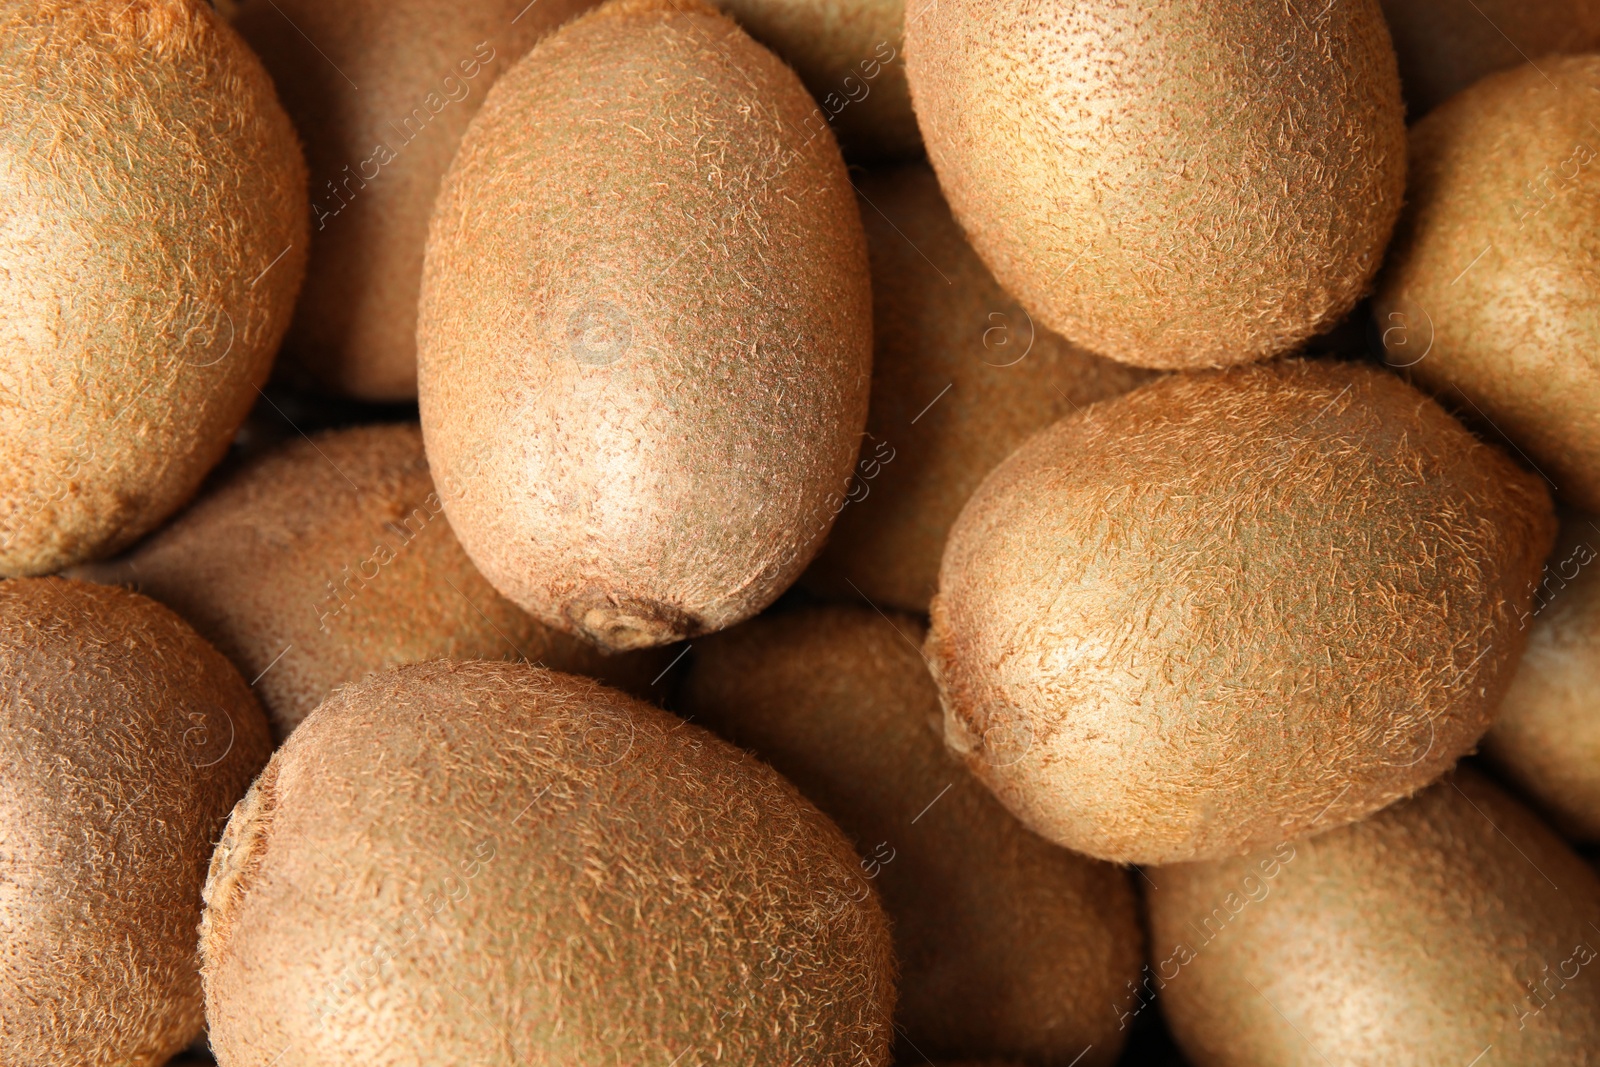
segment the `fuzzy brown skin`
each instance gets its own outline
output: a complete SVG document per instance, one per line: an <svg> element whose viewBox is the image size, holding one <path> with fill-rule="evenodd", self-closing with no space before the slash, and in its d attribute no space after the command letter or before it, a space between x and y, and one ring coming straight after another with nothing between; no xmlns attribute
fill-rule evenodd
<svg viewBox="0 0 1600 1067"><path fill-rule="evenodd" d="M1548 477L1558 494L1589 513L1600 512L1600 214L1600 137L1589 124L1594 89L1600 86L1600 55L1542 60L1540 70L1521 68L1492 75L1431 113L1411 130L1412 174L1408 208L1373 306L1390 364L1401 368L1468 418L1485 423L1490 434L1504 434Z"/></svg>
<svg viewBox="0 0 1600 1067"><path fill-rule="evenodd" d="M1359 819L1431 782L1480 739L1505 689L1527 636L1517 625L1555 533L1552 505L1541 481L1468 433L1433 402L1392 375L1365 365L1296 361L1162 379L1061 422L1036 437L993 472L962 513L945 552L928 651L945 707L947 741L1025 823L1050 840L1116 862L1162 863L1232 855Z"/></svg>
<svg viewBox="0 0 1600 1067"><path fill-rule="evenodd" d="M230 664L171 611L135 593L60 579L22 579L0 582L0 1064L4 1067L142 1067L163 1064L201 1032L203 1019L196 931L207 864L229 812L272 750L267 722L245 682Z"/></svg>
<svg viewBox="0 0 1600 1067"><path fill-rule="evenodd" d="M262 67L235 33L201 0L3 0L0 8L0 251L0 576L39 574L120 550L167 518L194 494L246 415L268 373L300 285L307 241L305 170L293 130Z"/></svg>
<svg viewBox="0 0 1600 1067"><path fill-rule="evenodd" d="M868 426L852 491L825 548L804 579L808 587L824 595L925 612L935 587L945 540L964 503L992 468L1039 430L1087 404L1127 391L1152 375L1094 355L1033 324L1025 311L997 285L951 218L931 169L921 163L858 176L873 276L875 352Z"/></svg>
<svg viewBox="0 0 1600 1067"><path fill-rule="evenodd" d="M722 628L758 612L790 584L818 549L845 491L865 420L871 360L870 283L859 213L833 137L802 134L811 101L793 72L713 9L685 0L622 0L563 27L495 86L445 181L430 238L419 329L422 426L445 508L467 552L497 589L546 622L616 650L660 644Z"/></svg>
<svg viewBox="0 0 1600 1067"><path fill-rule="evenodd" d="M922 149L905 72L904 57L905 0L714 0L718 6L736 19L749 33L793 66L815 99L818 111L807 125L813 132L830 119L847 158L863 161L883 161L917 156Z"/></svg>
<svg viewBox="0 0 1600 1067"><path fill-rule="evenodd" d="M1543 66L1545 57L1555 53L1581 53L1600 48L1600 6L1583 0L1380 0L1396 51L1403 92L1412 118L1425 114L1443 101L1494 71L1522 66L1532 60Z"/></svg>
<svg viewBox="0 0 1600 1067"><path fill-rule="evenodd" d="M320 388L370 401L415 398L417 305L429 219L445 171L490 85L546 33L594 4L590 0L407 0L246 0L235 23L275 77L285 105L305 140L311 180L312 248L305 288L284 348L289 374Z"/></svg>
<svg viewBox="0 0 1600 1067"><path fill-rule="evenodd" d="M1203 17L1192 0L1163 0L1135 5L1018 0L942 0L908 23L907 60L913 99L930 159L957 218L996 277L1043 325L1104 355L1138 366L1199 369L1261 359L1286 351L1343 317L1370 285L1400 208L1404 189L1405 133L1395 60L1377 0L1345 0L1315 13L1298 5L1232 0L1204 5Z"/></svg>
<svg viewBox="0 0 1600 1067"><path fill-rule="evenodd" d="M496 593L470 562L450 529L430 478L419 429L399 424L331 432L296 440L249 465L126 558L76 571L82 577L131 586L175 609L228 656L253 683L279 737L286 737L336 686L397 664L434 659L525 659L553 669L598 676L639 692L667 665L658 653L608 656L571 637L543 626Z"/></svg>
<svg viewBox="0 0 1600 1067"><path fill-rule="evenodd" d="M1154 956L1165 977L1158 999L1176 1040L1196 1067L1459 1067L1471 1063L1590 1065L1600 1063L1600 980L1600 878L1529 812L1476 773L1464 770L1365 822L1244 858L1151 871L1158 888L1147 895Z"/></svg>
<svg viewBox="0 0 1600 1067"><path fill-rule="evenodd" d="M1588 516L1569 519L1548 562L1527 617L1521 620L1528 630L1528 645L1485 743L1486 755L1573 840L1600 842L1600 520Z"/></svg>
<svg viewBox="0 0 1600 1067"><path fill-rule="evenodd" d="M918 649L924 628L909 616L886 617L864 607L822 607L759 619L696 644L681 698L686 712L769 761L838 823L852 839L892 921L901 974L897 1019L906 1047L926 1056L1008 1055L1042 1065L1067 1065L1091 1046L1078 1067L1114 1063L1125 1036L1109 1006L1140 969L1143 938L1126 872L1054 847L1026 830L946 751L940 737L938 696Z"/></svg>
<svg viewBox="0 0 1600 1067"><path fill-rule="evenodd" d="M650 1063L833 1064L862 1067L887 1063L894 965L886 920L842 833L775 772L700 728L587 680L513 664L444 662L403 667L340 690L291 736L234 814L212 865L202 937L210 1039L222 1067L291 1062L304 1067L390 1067L469 1063L492 1067L622 1067Z"/></svg>

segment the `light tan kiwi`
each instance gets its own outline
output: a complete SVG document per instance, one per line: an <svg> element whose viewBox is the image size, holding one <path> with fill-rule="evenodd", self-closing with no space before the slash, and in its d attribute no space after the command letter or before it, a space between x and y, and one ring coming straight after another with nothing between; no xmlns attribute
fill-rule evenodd
<svg viewBox="0 0 1600 1067"><path fill-rule="evenodd" d="M1557 546L1541 575L1532 603L1518 623L1528 631L1527 648L1485 742L1485 753L1570 839L1600 842L1600 522L1589 516L1575 516L1564 522Z"/></svg>
<svg viewBox="0 0 1600 1067"><path fill-rule="evenodd" d="M247 466L124 559L77 570L78 576L129 585L177 610L230 658L253 684L280 738L286 736L338 685L397 664L434 659L525 659L553 669L597 675L641 693L666 665L659 652L607 656L584 642L543 626L496 593L472 565L450 529L429 475L420 432L414 425L396 424L337 431L295 440Z"/></svg>
<svg viewBox="0 0 1600 1067"><path fill-rule="evenodd" d="M1477 743L1504 693L1527 636L1518 625L1556 528L1544 483L1472 436L1436 404L1391 374L1364 364L1293 361L1163 378L1064 420L1030 440L992 473L964 509L945 550L927 650L944 705L947 741L1027 825L1057 843L1116 862L1163 863L1233 855L1361 818L1429 783Z"/></svg>
<svg viewBox="0 0 1600 1067"><path fill-rule="evenodd" d="M1149 872L1158 887L1147 894L1159 1005L1178 1043L1197 1067L1324 1067L1328 1064L1460 1067L1472 1063L1591 1065L1600 1057L1600 878L1533 815L1481 776L1464 769L1415 797L1356 825L1237 859L1175 866Z"/></svg>
<svg viewBox="0 0 1600 1067"><path fill-rule="evenodd" d="M405 666L343 688L309 717L280 750L235 812L211 866L201 938L210 1041L222 1067L261 1067L274 1062L345 1067L353 1053L371 1067L469 1062L487 1067L607 1067L651 1063L831 1064L872 1067L887 1063L893 993L893 953L882 908L842 833L773 770L694 725L588 680L511 663L436 663Z"/></svg>
<svg viewBox="0 0 1600 1067"><path fill-rule="evenodd" d="M919 651L924 628L909 615L884 616L864 607L817 607L759 619L697 643L680 698L684 712L769 761L844 829L862 857L861 869L881 893L891 921L901 976L897 1022L905 1048L932 1057L1002 1055L1063 1067L1091 1047L1078 1066L1115 1062L1124 1037L1109 1006L1140 968L1143 938L1127 873L1051 845L1023 828L945 749L940 738L938 696Z"/></svg>
<svg viewBox="0 0 1600 1067"><path fill-rule="evenodd" d="M1161 0L1132 7L1101 1L1041 6L1028 0L941 0L907 23L907 65L914 103L927 151L956 217L995 276L1043 325L1103 355L1142 367L1201 368L1262 359L1289 350L1342 318L1363 295L1382 258L1404 192L1405 134L1395 59L1377 0L1349 0L1321 8L1230 0L1198 7L1192 0Z"/></svg>
<svg viewBox="0 0 1600 1067"><path fill-rule="evenodd" d="M230 664L170 610L126 590L55 578L0 581L0 1066L147 1067L163 1064L199 1034L204 1021L195 935L207 863L228 814L270 754L269 728L247 685Z"/></svg>
<svg viewBox="0 0 1600 1067"><path fill-rule="evenodd" d="M800 133L811 102L794 73L722 15L696 0L617 0L552 34L493 88L445 181L429 241L419 325L421 425L445 510L468 553L495 588L547 623L616 650L661 644L726 627L761 610L790 584L821 546L847 485L865 421L871 362L870 281L859 213L833 137Z"/></svg>
<svg viewBox="0 0 1600 1067"><path fill-rule="evenodd" d="M0 576L41 574L123 549L186 503L224 452L265 380L300 286L307 240L305 169L294 133L260 64L230 27L202 0L106 3L87 0L0 1L0 243L0 561Z"/></svg>
<svg viewBox="0 0 1600 1067"><path fill-rule="evenodd" d="M903 64L905 0L716 0L717 5L736 19L753 36L793 66L817 102L807 125L808 132L817 133L831 122L846 155L853 160L889 160L918 155L922 149Z"/></svg>
<svg viewBox="0 0 1600 1067"><path fill-rule="evenodd" d="M804 581L823 596L859 598L909 611L927 611L948 530L983 476L1035 432L1089 403L1127 391L1152 375L1096 356L1042 328L992 279L952 219L930 168L921 163L863 174L856 181L869 207L863 213L872 269L875 352L868 424L852 489L827 544Z"/></svg>
<svg viewBox="0 0 1600 1067"><path fill-rule="evenodd" d="M1380 0L1396 51L1402 88L1411 116L1420 116L1489 73L1535 62L1541 67L1546 55L1587 52L1600 46L1600 7L1583 0Z"/></svg>
<svg viewBox="0 0 1600 1067"><path fill-rule="evenodd" d="M305 289L284 347L288 375L306 384L367 400L401 400L416 396L416 312L429 217L443 177L463 134L494 81L547 32L593 4L593 0L348 0L244 0L236 24L269 69L305 142L310 173L312 248Z"/></svg>
<svg viewBox="0 0 1600 1067"><path fill-rule="evenodd" d="M1600 56L1548 57L1538 69L1520 68L1492 75L1429 114L1412 129L1409 205L1373 306L1387 360L1494 435L1508 438L1549 480L1557 493L1584 510L1600 513L1600 289L1594 277L1600 257L1600 110L1592 102L1600 85Z"/></svg>

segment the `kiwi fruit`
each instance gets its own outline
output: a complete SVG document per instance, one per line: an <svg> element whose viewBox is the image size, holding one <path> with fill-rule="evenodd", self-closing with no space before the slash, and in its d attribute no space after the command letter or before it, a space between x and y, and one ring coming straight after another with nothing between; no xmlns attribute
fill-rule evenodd
<svg viewBox="0 0 1600 1067"><path fill-rule="evenodd" d="M856 180L869 207L863 214L872 272L875 349L867 431L851 491L825 547L805 577L806 586L827 597L867 598L878 605L925 613L934 589L945 539L961 508L986 474L1035 432L1095 400L1121 394L1152 375L1096 356L1039 326L993 280L952 219L930 168L919 163L868 172Z"/></svg>
<svg viewBox="0 0 1600 1067"><path fill-rule="evenodd" d="M0 185L0 345L7 353L0 384L0 576L39 575L123 549L185 504L224 452L265 380L299 289L307 245L306 172L293 130L260 63L227 24L202 0L107 3L90 0L3 0L0 14Z"/></svg>
<svg viewBox="0 0 1600 1067"><path fill-rule="evenodd" d="M1142 964L1142 935L1127 872L1059 849L1024 829L945 749L940 738L938 696L919 652L924 627L912 617L855 607L823 606L763 617L697 643L680 697L683 711L769 762L842 827L862 857L862 873L879 889L891 921L901 976L897 1023L906 1048L931 1057L1006 1055L1041 1064L1111 1064L1125 1036L1108 1008Z"/></svg>
<svg viewBox="0 0 1600 1067"><path fill-rule="evenodd" d="M290 737L234 812L211 866L201 938L211 1043L222 1067L285 1063L345 1066L354 1054L371 1067L469 1062L487 1067L620 1067L625 1064L810 1063L863 1067L887 1063L894 990L892 949L882 908L842 833L777 773L700 728L591 681L519 664L441 661L398 667L340 689Z"/></svg>
<svg viewBox="0 0 1600 1067"><path fill-rule="evenodd" d="M421 417L428 455L450 523L479 569L500 592L548 624L617 650L662 644L726 627L758 612L792 583L820 546L844 497L865 421L871 364L870 281L860 216L832 133L810 138L800 133L812 103L793 71L701 0L614 0L546 38L493 88L446 177L429 238L418 333Z"/></svg>
<svg viewBox="0 0 1600 1067"><path fill-rule="evenodd" d="M247 466L122 560L78 569L75 576L129 585L175 609L228 656L252 682L280 738L288 735L336 686L394 665L432 659L521 658L555 669L603 676L632 690L644 691L667 664L658 652L609 656L577 639L543 626L499 595L478 573L453 535L428 473L421 434L414 424L390 424L335 431L295 440Z"/></svg>
<svg viewBox="0 0 1600 1067"><path fill-rule="evenodd" d="M225 659L168 609L132 592L57 578L0 581L0 991L0 1066L56 1065L162 1065L202 1031L203 1007L195 935L208 859L229 811L267 760L271 748L267 722L244 681Z"/></svg>
<svg viewBox="0 0 1600 1067"><path fill-rule="evenodd" d="M1555 533L1553 508L1543 484L1392 374L1366 364L1290 361L1163 378L1094 405L1037 435L992 472L964 509L945 549L927 649L944 707L946 740L1024 823L1050 840L1106 860L1156 864L1233 855L1356 820L1428 784L1471 748L1487 729L1527 637L1518 624Z"/></svg>
<svg viewBox="0 0 1600 1067"><path fill-rule="evenodd" d="M1557 547L1544 568L1530 606L1518 623L1527 630L1527 647L1484 745L1485 753L1498 769L1538 806L1569 839L1600 843L1600 565L1600 521L1588 516L1573 516L1563 523Z"/></svg>
<svg viewBox="0 0 1600 1067"><path fill-rule="evenodd" d="M913 100L928 154L956 217L999 282L1043 325L1103 355L1137 366L1192 369L1259 360L1289 350L1342 318L1364 293L1383 256L1404 192L1405 130L1395 59L1377 0L1353 0L1327 5L1314 17L1291 4L1165 0L1132 8L1105 1L1041 6L1024 0L941 0L907 23L907 66Z"/></svg>
<svg viewBox="0 0 1600 1067"><path fill-rule="evenodd" d="M880 161L917 156L922 150L904 68L905 0L716 0L718 6L736 19L755 38L792 65L817 103L806 124L808 132L815 135L831 122L845 154L851 159ZM916 14L925 0L917 0Z"/></svg>
<svg viewBox="0 0 1600 1067"><path fill-rule="evenodd" d="M1539 65L1493 74L1430 113L1412 129L1410 202L1373 306L1386 360L1493 435L1503 435L1549 480L1556 493L1586 512L1600 513L1600 324L1594 268L1600 249L1600 139L1593 124L1600 112L1591 102L1600 83L1600 56L1549 57Z"/></svg>
<svg viewBox="0 0 1600 1067"><path fill-rule="evenodd" d="M407 400L416 396L416 311L429 218L443 176L464 133L494 81L547 32L593 4L593 0L346 0L244 0L235 25L261 56L304 140L310 172L311 252L305 289L285 343L285 374L301 384L371 401Z"/></svg>
<svg viewBox="0 0 1600 1067"><path fill-rule="evenodd" d="M1600 8L1585 0L1428 0L1380 0L1396 51L1402 88L1411 116L1418 117L1491 72L1530 63L1542 66L1544 57L1553 53L1584 53L1600 47Z"/></svg>
<svg viewBox="0 0 1600 1067"><path fill-rule="evenodd" d="M1173 866L1150 873L1158 887L1147 893L1154 962L1151 983L1178 1043L1197 1067L1324 1067L1328 1063L1460 1067L1470 1063L1592 1064L1600 1044L1600 952L1600 877L1530 813L1481 776L1466 769L1364 822L1240 858Z"/></svg>

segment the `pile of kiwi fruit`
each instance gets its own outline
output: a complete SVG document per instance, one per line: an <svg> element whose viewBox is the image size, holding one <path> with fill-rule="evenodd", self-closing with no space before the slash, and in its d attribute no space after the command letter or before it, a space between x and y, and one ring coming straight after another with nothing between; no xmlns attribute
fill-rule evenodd
<svg viewBox="0 0 1600 1067"><path fill-rule="evenodd" d="M1600 9L1582 0L1220 0L536 0L0 0L0 1067L905 1067L1195 1067L1600 1065Z"/></svg>

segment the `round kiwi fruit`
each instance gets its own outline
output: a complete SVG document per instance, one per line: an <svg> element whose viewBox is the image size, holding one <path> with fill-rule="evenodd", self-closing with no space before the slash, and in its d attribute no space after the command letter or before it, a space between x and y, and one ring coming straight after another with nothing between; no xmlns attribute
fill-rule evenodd
<svg viewBox="0 0 1600 1067"><path fill-rule="evenodd" d="M842 833L774 771L696 726L590 681L518 664L434 662L397 668L337 691L282 746L233 815L212 863L201 935L210 1041L223 1067L262 1067L273 1062L345 1067L354 1052L370 1067L443 1063L583 1067L620 1064L821 1063L858 1067L887 1064L893 994L893 954L882 909Z"/></svg>
<svg viewBox="0 0 1600 1067"><path fill-rule="evenodd" d="M1589 102L1600 87L1600 56L1550 57L1539 65L1493 74L1430 113L1412 129L1409 205L1373 306L1387 360L1494 435L1504 435L1547 477L1558 494L1587 512L1600 512L1600 313L1594 269L1600 254L1600 140L1591 119L1600 114Z"/></svg>
<svg viewBox="0 0 1600 1067"><path fill-rule="evenodd" d="M306 175L297 140L264 69L230 27L202 0L105 3L92 0L4 0L0 10L0 203L0 342L7 354L0 390L0 576L36 575L121 550L183 506L225 451L265 380L300 286L307 243Z"/></svg>
<svg viewBox="0 0 1600 1067"><path fill-rule="evenodd" d="M1525 795L1534 800L1569 839L1600 843L1600 564L1600 521L1588 516L1573 516L1563 523L1560 537L1535 590L1533 603L1518 622L1527 630L1527 647L1484 745L1486 755Z"/></svg>
<svg viewBox="0 0 1600 1067"><path fill-rule="evenodd" d="M1543 824L1484 778L1466 769L1362 823L1241 858L1181 865L1150 872L1157 887L1147 893L1156 980L1162 1012L1184 1052L1199 1067L1325 1067L1330 1063L1463 1067L1469 1063L1590 1064L1600 1040L1600 878Z"/></svg>
<svg viewBox="0 0 1600 1067"><path fill-rule="evenodd" d="M1342 318L1364 293L1383 256L1404 193L1405 131L1394 55L1377 0L1351 0L1325 6L1315 17L1295 5L1228 1L1199 9L1191 0L1160 0L1133 8L1108 2L1042 5L1027 0L941 0L907 23L908 76L927 152L956 217L999 282L1044 326L1119 362L1158 368L1216 367L1284 353Z"/></svg>
<svg viewBox="0 0 1600 1067"><path fill-rule="evenodd" d="M793 66L817 102L806 128L817 135L830 122L846 155L853 160L889 160L919 155L922 149L903 64L906 0L716 0L717 5L735 18L753 36ZM925 0L917 0L917 11Z"/></svg>
<svg viewBox="0 0 1600 1067"><path fill-rule="evenodd" d="M1488 727L1527 637L1517 624L1556 531L1544 483L1472 436L1432 401L1389 373L1365 364L1291 361L1164 378L1086 409L1036 436L997 468L968 503L950 536L933 607L928 652L944 705L947 741L1023 822L1050 840L1118 862L1163 863L1231 855L1358 819L1426 785L1472 748Z"/></svg>
<svg viewBox="0 0 1600 1067"><path fill-rule="evenodd" d="M1088 353L1036 324L992 279L951 217L930 168L921 163L865 173L856 180L868 207L863 214L871 263L875 344L870 410L855 481L826 546L804 579L810 589L829 597L867 597L873 603L918 612L928 610L946 537L964 503L989 471L1037 431L1089 403L1127 391L1152 375Z"/></svg>
<svg viewBox="0 0 1600 1067"><path fill-rule="evenodd" d="M57 1064L146 1067L163 1064L201 1032L203 1006L195 936L207 863L230 809L269 757L269 726L244 681L224 658L168 609L129 591L57 578L0 581L0 1064L10 1067Z"/></svg>
<svg viewBox="0 0 1600 1067"><path fill-rule="evenodd" d="M549 36L493 88L445 180L429 240L419 325L420 412L429 457L449 519L470 556L496 589L544 621L616 650L656 645L722 628L758 612L786 588L816 553L843 498L865 421L871 362L870 283L859 212L833 137L800 133L812 102L791 70L701 0L615 0Z"/></svg>
<svg viewBox="0 0 1600 1067"><path fill-rule="evenodd" d="M666 664L659 652L607 656L586 643L543 626L499 595L477 572L453 535L429 475L420 432L415 425L391 424L336 431L296 440L248 465L124 559L75 570L76 576L129 585L177 610L250 677L279 737L286 737L336 686L397 664L434 659L522 659L555 669L602 676L631 690L644 691Z"/></svg>
<svg viewBox="0 0 1600 1067"><path fill-rule="evenodd" d="M1024 829L945 749L940 739L938 695L919 652L924 628L913 617L828 605L764 617L696 644L680 698L684 711L769 762L842 827L862 857L862 872L877 886L892 924L901 977L897 1022L905 1047L929 1057L1004 1055L1062 1067L1084 1053L1078 1067L1115 1062L1124 1036L1108 1008L1142 964L1142 935L1127 872L1057 848Z"/></svg>
<svg viewBox="0 0 1600 1067"><path fill-rule="evenodd" d="M311 178L311 252L305 288L284 348L288 376L322 389L368 400L400 400L416 396L416 311L429 219L442 177L490 85L543 35L594 3L588 0L349 0L245 0L235 23L271 72L305 143Z"/></svg>
<svg viewBox="0 0 1600 1067"><path fill-rule="evenodd" d="M1585 0L1488 0L1380 0L1393 40L1403 92L1412 117L1420 116L1489 73L1533 62L1540 65L1548 54L1589 52L1600 46L1600 8Z"/></svg>

